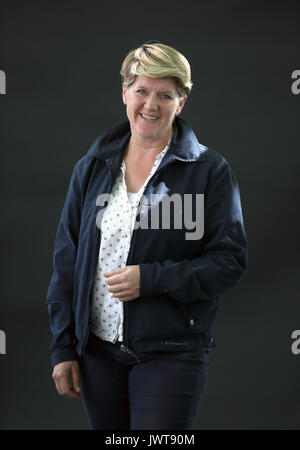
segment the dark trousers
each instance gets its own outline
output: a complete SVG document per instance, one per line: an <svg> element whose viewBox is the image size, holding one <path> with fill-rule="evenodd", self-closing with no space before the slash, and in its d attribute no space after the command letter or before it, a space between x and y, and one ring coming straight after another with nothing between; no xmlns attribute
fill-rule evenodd
<svg viewBox="0 0 300 450"><path fill-rule="evenodd" d="M81 396L89 423L90 429L142 430L175 429L181 430L193 428L197 419L200 403L205 389L207 377L208 356L209 350L201 348L185 351L161 351L138 353L133 353L120 342L114 344L100 339L91 333L85 352L80 359L80 378Z"/></svg>

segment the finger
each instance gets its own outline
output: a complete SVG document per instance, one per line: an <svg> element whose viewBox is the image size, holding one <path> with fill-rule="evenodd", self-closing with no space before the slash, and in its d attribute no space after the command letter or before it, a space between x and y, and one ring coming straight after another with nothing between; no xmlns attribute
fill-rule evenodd
<svg viewBox="0 0 300 450"><path fill-rule="evenodd" d="M73 388L74 388L75 392L79 393L80 391L80 384L79 373L79 369L77 364L73 364L71 368L71 372Z"/></svg>
<svg viewBox="0 0 300 450"><path fill-rule="evenodd" d="M103 273L104 276L109 277L113 276L114 275L118 274L122 272L127 268L125 267L118 269L114 271L107 273Z"/></svg>
<svg viewBox="0 0 300 450"><path fill-rule="evenodd" d="M68 377L64 377L59 380L60 388L62 394L60 394L68 398L72 398L77 399L79 398L79 394L74 391L71 387L70 384L69 379Z"/></svg>
<svg viewBox="0 0 300 450"><path fill-rule="evenodd" d="M120 301L124 302L132 300L135 298L137 298L131 294L132 295L128 295L120 297L119 298Z"/></svg>
<svg viewBox="0 0 300 450"><path fill-rule="evenodd" d="M79 400L80 398L80 394L75 392L71 387L69 391L69 392L63 396L67 398Z"/></svg>
<svg viewBox="0 0 300 450"><path fill-rule="evenodd" d="M75 392L73 388L71 388L69 392L66 396L67 397L73 399L79 400L80 398L80 394L79 392Z"/></svg>
<svg viewBox="0 0 300 450"><path fill-rule="evenodd" d="M112 297L115 298L117 298L121 300L129 296L132 296L132 291L130 290L122 290L124 291L113 293L112 292Z"/></svg>
<svg viewBox="0 0 300 450"><path fill-rule="evenodd" d="M117 284L121 284L123 281L122 274L117 274L112 276L108 279L105 280L107 284L107 285L111 286L115 286Z"/></svg>
<svg viewBox="0 0 300 450"><path fill-rule="evenodd" d="M64 396L68 394L70 390L70 387L69 376L64 374L58 380L60 387L60 389L62 393Z"/></svg>
<svg viewBox="0 0 300 450"><path fill-rule="evenodd" d="M121 301L126 301L133 300L139 297L140 295L140 290L138 289L133 289L125 291L125 296L122 292L122 296L118 299Z"/></svg>
<svg viewBox="0 0 300 450"><path fill-rule="evenodd" d="M63 395L61 390L60 385L58 380L54 379L55 385L57 392L61 395Z"/></svg>
<svg viewBox="0 0 300 450"><path fill-rule="evenodd" d="M122 293L118 296L116 297L121 301L125 301L131 297L133 295L131 294L130 294L126 293L128 294Z"/></svg>
<svg viewBox="0 0 300 450"><path fill-rule="evenodd" d="M72 388L70 384L69 376L67 375L62 375L58 380L58 381L62 395L68 398L73 398L77 399L79 398L79 394L75 392Z"/></svg>
<svg viewBox="0 0 300 450"><path fill-rule="evenodd" d="M122 302L126 302L131 300L131 298L127 297L129 298L125 297L127 298L123 297L125 298L120 298L118 299Z"/></svg>
<svg viewBox="0 0 300 450"><path fill-rule="evenodd" d="M125 290L123 284L121 283L117 284L111 285L108 286L108 291L112 293L119 293Z"/></svg>
<svg viewBox="0 0 300 450"><path fill-rule="evenodd" d="M63 395L62 392L59 380L59 376L57 372L56 367L53 369L52 378L54 381L57 392L61 395Z"/></svg>

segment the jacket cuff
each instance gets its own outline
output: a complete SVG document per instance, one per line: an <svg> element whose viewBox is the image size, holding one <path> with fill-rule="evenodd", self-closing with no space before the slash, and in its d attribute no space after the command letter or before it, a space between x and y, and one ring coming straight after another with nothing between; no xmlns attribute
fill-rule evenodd
<svg viewBox="0 0 300 450"><path fill-rule="evenodd" d="M68 347L69 348L64 347L66 348L59 348L52 352L51 357L51 361L52 367L62 362L67 361L79 360L79 356L77 352L72 348Z"/></svg>

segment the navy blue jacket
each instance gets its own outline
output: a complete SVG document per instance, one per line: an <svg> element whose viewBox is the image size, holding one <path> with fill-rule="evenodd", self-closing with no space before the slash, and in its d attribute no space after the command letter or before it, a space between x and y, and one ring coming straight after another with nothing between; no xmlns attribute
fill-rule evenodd
<svg viewBox="0 0 300 450"><path fill-rule="evenodd" d="M184 225L178 230L170 220L170 229L162 228L154 229L139 227L134 229L126 265L140 265L140 297L124 303L124 344L134 351L173 350L215 346L212 330L213 323L220 306L220 295L237 283L246 270L248 257L247 240L244 228L239 189L235 175L225 158L215 151L200 144L190 126L183 119L176 117L174 124L174 132L169 149L145 188L144 199L148 199L151 209L151 194L204 194L204 233L202 238L197 240L187 240L184 233L192 231ZM86 154L75 164L57 230L54 247L53 271L46 297L53 337L50 348L52 365L64 361L78 359L83 353L89 334L89 317L92 286L97 268L101 236L101 232L96 223L97 214L107 205L95 205L99 194L110 193L120 168L126 146L131 136L129 121L127 121L99 135ZM182 215L186 205L182 201ZM193 202L193 213L195 218L195 202ZM140 219L138 210L136 220Z"/></svg>

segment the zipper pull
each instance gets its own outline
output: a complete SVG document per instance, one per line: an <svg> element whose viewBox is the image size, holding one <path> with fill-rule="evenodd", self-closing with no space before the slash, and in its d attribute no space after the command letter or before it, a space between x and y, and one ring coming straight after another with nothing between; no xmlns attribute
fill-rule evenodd
<svg viewBox="0 0 300 450"><path fill-rule="evenodd" d="M120 349L121 351L126 352L133 355L136 359L139 364L141 364L140 360L138 358L132 350L127 347L123 344L121 344Z"/></svg>

